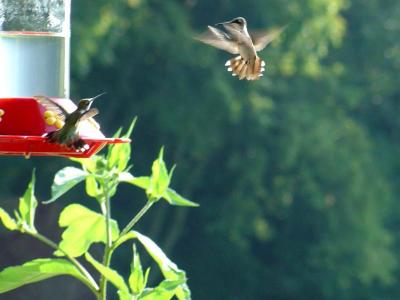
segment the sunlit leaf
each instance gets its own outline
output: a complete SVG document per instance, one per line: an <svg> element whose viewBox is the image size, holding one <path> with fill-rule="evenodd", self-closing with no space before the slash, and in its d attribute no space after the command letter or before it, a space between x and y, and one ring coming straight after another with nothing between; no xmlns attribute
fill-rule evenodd
<svg viewBox="0 0 400 300"><path fill-rule="evenodd" d="M130 173L128 172L123 172L119 174L119 179L118 177L119 182L125 182L139 187L146 190L149 188L150 184L150 177L147 176L135 177Z"/></svg>
<svg viewBox="0 0 400 300"><path fill-rule="evenodd" d="M114 247L115 248L117 248L122 244L131 239L135 239L136 237L136 233L135 231L131 231L119 237L117 241L115 242Z"/></svg>
<svg viewBox="0 0 400 300"><path fill-rule="evenodd" d="M119 246L128 240L137 238L157 264L159 267L163 275L166 279L174 281L177 280L182 282L175 292L176 297L180 300L186 300L191 299L191 294L186 282L187 279L184 271L179 269L176 264L171 261L165 254L158 245L149 238L143 235L136 231L130 231L124 235L119 238L115 245L115 248Z"/></svg>
<svg viewBox="0 0 400 300"><path fill-rule="evenodd" d="M153 199L157 200L161 198L165 192L169 185L170 181L170 177L165 163L163 159L163 148L161 148L158 158L153 162L152 167L152 172L150 180L150 185L146 191L149 196Z"/></svg>
<svg viewBox="0 0 400 300"><path fill-rule="evenodd" d="M147 288L138 298L138 299L143 300L167 300L172 299L181 285L185 283L185 280L181 279L175 280L169 280L167 279L163 281L155 288Z"/></svg>
<svg viewBox="0 0 400 300"><path fill-rule="evenodd" d="M164 199L172 205L180 206L184 206L195 207L200 206L196 203L186 199L180 195L174 190L170 188L168 188L165 192L163 196Z"/></svg>
<svg viewBox="0 0 400 300"><path fill-rule="evenodd" d="M190 299L190 291L186 283L186 273L178 268L177 265L170 260L156 243L154 243L151 239L144 235L143 235L136 231L132 231L136 237L142 244L150 255L156 262L165 278L172 281L182 281L182 282L175 292L176 296L181 300L186 299Z"/></svg>
<svg viewBox="0 0 400 300"><path fill-rule="evenodd" d="M146 176L136 177L131 174L132 173L126 172L120 173L118 178L119 182L124 182L132 184L146 190L146 192L150 197L154 197L153 188L154 182L155 180L153 176L151 177ZM187 199L178 194L175 190L172 189L167 186L162 195L157 195L157 197L163 198L172 205L180 206L184 206L195 207L200 205ZM156 171L156 176L158 176L160 169L163 169L166 175L167 173L164 163L164 167L155 167ZM172 168L168 175L168 185L171 178L174 168ZM154 164L160 165L158 159Z"/></svg>
<svg viewBox="0 0 400 300"><path fill-rule="evenodd" d="M118 181L121 182L127 182L129 183L132 179L136 178L129 172L122 172L119 174Z"/></svg>
<svg viewBox="0 0 400 300"><path fill-rule="evenodd" d="M132 295L127 291L122 290L118 290L117 293L119 297L119 300L134 300L133 295Z"/></svg>
<svg viewBox="0 0 400 300"><path fill-rule="evenodd" d="M63 275L71 275L82 281L86 281L86 278L81 274L77 268L68 261L63 259L36 259L22 265L9 267L6 268L0 272L0 293L4 293L30 283L41 281L53 277Z"/></svg>
<svg viewBox="0 0 400 300"><path fill-rule="evenodd" d="M130 157L131 149L131 145L128 143L123 143L119 144L114 144L110 146L109 155L107 160L108 164L108 168L111 169L115 167L117 170L122 171L127 167Z"/></svg>
<svg viewBox="0 0 400 300"><path fill-rule="evenodd" d="M23 196L19 200L19 216L20 216L23 223L24 229L32 231L36 231L34 225L35 213L37 205L37 201L35 195L34 196L35 178L35 173L33 172L31 181L28 186L28 187Z"/></svg>
<svg viewBox="0 0 400 300"><path fill-rule="evenodd" d="M95 198L99 196L102 192L96 180L94 175L88 175L86 178L85 183L86 193L90 196Z"/></svg>
<svg viewBox="0 0 400 300"><path fill-rule="evenodd" d="M117 128L119 129L114 133L113 138L119 138L121 135L122 131L122 127L119 127L121 128Z"/></svg>
<svg viewBox="0 0 400 300"><path fill-rule="evenodd" d="M51 189L52 198L44 203L51 203L57 199L77 184L84 180L88 174L87 172L77 168L73 167L66 167L56 173Z"/></svg>
<svg viewBox="0 0 400 300"><path fill-rule="evenodd" d="M120 275L114 270L98 262L88 253L86 253L85 256L86 260L92 264L99 272L101 274L109 281L119 290L126 294L129 294L129 290L124 280L121 275Z"/></svg>
<svg viewBox="0 0 400 300"><path fill-rule="evenodd" d="M131 231L135 233L136 237L142 244L150 255L153 258L160 268L165 278L168 279L174 280L178 278L185 278L185 273L177 267L177 265L171 261L157 244L148 237L136 231Z"/></svg>
<svg viewBox="0 0 400 300"><path fill-rule="evenodd" d="M130 143L122 143L120 144L113 144L109 146L108 154L107 157L107 161L108 169L118 168L116 169L121 172L125 170L128 165L130 158L131 151L131 147ZM128 130L123 136L125 138L129 138L133 130L134 126L136 122L136 117L132 122Z"/></svg>
<svg viewBox="0 0 400 300"><path fill-rule="evenodd" d="M136 247L137 246L133 245L133 261L131 267L131 273L128 280L130 288L133 294L136 295L140 294L144 289L146 285L149 271L149 268L146 272L146 274L143 273L143 271L139 255L137 251L136 252Z"/></svg>
<svg viewBox="0 0 400 300"><path fill-rule="evenodd" d="M92 157L88 158L75 158L73 157L69 159L76 162L77 162L81 164L83 168L89 172L94 172L96 169L96 162L98 159L98 155L93 155Z"/></svg>
<svg viewBox="0 0 400 300"><path fill-rule="evenodd" d="M135 116L132 121L127 131L123 136L125 138L130 138L132 134L132 133L137 121L137 116Z"/></svg>
<svg viewBox="0 0 400 300"><path fill-rule="evenodd" d="M179 300L190 300L191 298L191 293L188 285L186 284L188 283L182 283L176 290L175 295L178 299Z"/></svg>
<svg viewBox="0 0 400 300"><path fill-rule="evenodd" d="M106 233L106 221L104 216L78 204L71 204L64 209L60 215L59 222L59 226L68 228L62 233L62 240L59 245L62 250L74 257L80 256L87 251L92 243L99 242L106 243L107 238ZM113 240L117 239L119 232L117 221L111 220L111 232ZM61 251L57 251L56 255L62 255Z"/></svg>
<svg viewBox="0 0 400 300"><path fill-rule="evenodd" d="M12 218L10 216L4 209L0 208L0 219L2 222L5 228L6 228L9 230L15 230L17 229L17 225L16 221Z"/></svg>

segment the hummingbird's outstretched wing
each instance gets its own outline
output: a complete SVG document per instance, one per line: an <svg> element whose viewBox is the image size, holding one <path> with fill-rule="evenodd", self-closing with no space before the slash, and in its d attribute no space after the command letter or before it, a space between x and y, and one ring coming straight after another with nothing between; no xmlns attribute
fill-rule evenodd
<svg viewBox="0 0 400 300"><path fill-rule="evenodd" d="M100 126L92 117L96 116L99 112L100 111L96 108L91 108L91 109L81 116L80 121L84 121L86 120L91 123L90 124L94 126L95 128L100 129Z"/></svg>
<svg viewBox="0 0 400 300"><path fill-rule="evenodd" d="M212 26L208 26L208 30L205 32L195 37L195 39L206 44L213 46L220 49L224 50L233 54L238 54L239 50L237 44L224 32Z"/></svg>
<svg viewBox="0 0 400 300"><path fill-rule="evenodd" d="M256 51L260 51L262 50L271 42L277 37L279 36L282 31L286 28L286 26L275 29L259 31L250 31L249 33L251 37Z"/></svg>
<svg viewBox="0 0 400 300"><path fill-rule="evenodd" d="M95 116L99 113L99 110L96 108L93 108L89 109L86 113L81 116L80 121L84 121Z"/></svg>
<svg viewBox="0 0 400 300"><path fill-rule="evenodd" d="M33 98L35 99L43 106L48 110L53 111L58 117L61 121L65 121L65 119L68 114L68 112L60 105L50 98L40 95L38 96L34 96Z"/></svg>

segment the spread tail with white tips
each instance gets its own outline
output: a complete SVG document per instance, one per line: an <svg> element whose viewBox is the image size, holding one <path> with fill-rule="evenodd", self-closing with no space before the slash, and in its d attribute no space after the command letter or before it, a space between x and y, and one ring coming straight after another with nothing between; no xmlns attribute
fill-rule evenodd
<svg viewBox="0 0 400 300"><path fill-rule="evenodd" d="M262 59L257 56L249 60L244 60L240 55L227 61L225 65L228 67L227 71L232 72L232 76L238 76L240 80L244 79L251 80L256 80L263 76L262 72L265 70L265 63Z"/></svg>

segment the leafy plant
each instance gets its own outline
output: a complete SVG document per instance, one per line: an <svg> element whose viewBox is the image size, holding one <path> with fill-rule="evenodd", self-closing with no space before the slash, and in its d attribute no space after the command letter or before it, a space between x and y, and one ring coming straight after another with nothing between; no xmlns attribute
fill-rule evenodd
<svg viewBox="0 0 400 300"><path fill-rule="evenodd" d="M186 283L187 279L185 272L177 267L150 238L132 229L154 203L163 199L172 205L185 206L197 206L197 204L182 197L170 187L173 168L169 172L163 158L162 148L157 159L153 162L150 176L137 177L132 175L129 163L131 149L130 144L117 144L109 146L107 155L95 155L88 159L71 159L81 164L81 168L68 166L56 173L51 189L51 199L45 203L52 203L76 185L84 181L87 195L96 199L99 206L99 212L90 209L81 204L73 203L64 208L59 217L59 225L65 229L58 244L43 236L35 226L35 212L38 202L34 194L35 180L35 171L24 195L20 198L18 210L14 211L14 218L0 207L0 219L6 229L30 235L54 249L54 257L34 259L19 266L8 267L0 272L0 293L4 293L24 285L60 275L70 275L81 281L91 290L98 300L106 299L108 281L116 287L120 300L137 299L170 299L175 296L179 299L190 299L190 291ZM143 270L139 254L134 243L130 277L126 280L110 267L111 258L116 248L131 240L138 240L158 265L165 279L156 287L147 287L150 269ZM145 190L147 202L121 231L117 221L112 219L110 211L111 201L120 183L127 183ZM93 243L101 243L105 244L102 262L97 261L88 251ZM100 279L98 283L79 260L83 258L100 273ZM133 121L131 126L123 137L130 137L135 121ZM116 135L120 135L121 129Z"/></svg>

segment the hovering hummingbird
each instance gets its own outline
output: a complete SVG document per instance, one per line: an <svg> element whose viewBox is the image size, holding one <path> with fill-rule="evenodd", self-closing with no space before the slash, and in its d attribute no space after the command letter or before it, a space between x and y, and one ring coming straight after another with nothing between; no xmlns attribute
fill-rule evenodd
<svg viewBox="0 0 400 300"><path fill-rule="evenodd" d="M216 26L222 25L225 30L221 30L212 26L208 26L208 31L207 31L196 37L197 40L228 52L239 55L227 61L225 65L232 74L234 76L238 76L240 80L245 78L248 80L256 80L263 76L262 72L265 70L265 63L257 54L257 52L262 50L275 38L281 33L284 28L283 27L272 31L260 31L248 32L246 19L242 17L237 17L230 21L216 24Z"/></svg>
<svg viewBox="0 0 400 300"><path fill-rule="evenodd" d="M59 120L63 121L64 125L58 130L47 133L46 136L51 143L57 143L79 151L87 150L88 146L79 136L79 125L81 121L88 120L97 128L100 126L91 118L99 113L98 108L91 108L93 101L106 93L102 93L92 98L88 98L82 99L78 102L78 106L76 110L70 113L69 113L60 105L50 98L43 96L35 96L34 98L48 110L54 112Z"/></svg>

